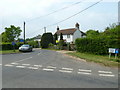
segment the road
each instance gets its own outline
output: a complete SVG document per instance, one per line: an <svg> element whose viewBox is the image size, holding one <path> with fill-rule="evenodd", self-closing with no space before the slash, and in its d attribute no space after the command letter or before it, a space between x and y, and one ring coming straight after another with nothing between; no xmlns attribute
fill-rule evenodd
<svg viewBox="0 0 120 90"><path fill-rule="evenodd" d="M56 51L44 50L36 49L32 52L30 52L15 54L10 54L2 55L2 64L0 64L1 67L2 65L2 87L5 88L118 88L118 69L116 68L111 68L103 66L97 64L74 59Z"/></svg>

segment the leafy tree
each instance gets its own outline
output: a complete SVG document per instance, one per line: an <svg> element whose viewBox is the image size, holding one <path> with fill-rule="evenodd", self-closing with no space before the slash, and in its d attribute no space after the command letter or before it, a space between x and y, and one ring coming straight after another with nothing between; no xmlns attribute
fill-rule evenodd
<svg viewBox="0 0 120 90"><path fill-rule="evenodd" d="M88 30L86 33L88 38L95 38L99 36L99 32L94 30Z"/></svg>
<svg viewBox="0 0 120 90"><path fill-rule="evenodd" d="M58 37L56 33L54 35L55 40L58 40Z"/></svg>
<svg viewBox="0 0 120 90"><path fill-rule="evenodd" d="M0 39L3 41L1 42L7 42L8 40L7 39L6 32L4 32L0 35Z"/></svg>
<svg viewBox="0 0 120 90"><path fill-rule="evenodd" d="M53 37L52 33L44 33L41 38L41 47L44 48L48 48L49 44L52 43L53 45Z"/></svg>
<svg viewBox="0 0 120 90"><path fill-rule="evenodd" d="M64 34L60 33L60 40L63 40L63 35Z"/></svg>
<svg viewBox="0 0 120 90"><path fill-rule="evenodd" d="M6 26L5 31L5 32L7 39L8 42L11 42L18 38L20 35L20 33L23 31L19 28L21 27L16 27L13 25L11 25L8 29Z"/></svg>

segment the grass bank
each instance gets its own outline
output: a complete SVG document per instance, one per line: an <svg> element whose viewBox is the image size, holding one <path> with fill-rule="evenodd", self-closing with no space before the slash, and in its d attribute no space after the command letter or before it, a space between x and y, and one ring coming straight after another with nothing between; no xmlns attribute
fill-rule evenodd
<svg viewBox="0 0 120 90"><path fill-rule="evenodd" d="M111 59L109 59L108 55L104 56L91 54L86 53L74 52L69 52L71 53L66 53L69 55L83 59L84 59L89 62L93 62L101 64L107 66L113 67L117 67L119 62L120 62L120 58L115 59L114 55L113 57L112 55Z"/></svg>
<svg viewBox="0 0 120 90"><path fill-rule="evenodd" d="M2 50L1 52L0 50L0 54L7 54L16 53L20 53L19 50L15 50L15 52L12 50Z"/></svg>

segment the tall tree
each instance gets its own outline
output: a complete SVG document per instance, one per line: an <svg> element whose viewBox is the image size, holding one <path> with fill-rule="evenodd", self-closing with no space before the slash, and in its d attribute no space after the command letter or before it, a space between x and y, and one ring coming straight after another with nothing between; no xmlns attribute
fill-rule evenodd
<svg viewBox="0 0 120 90"><path fill-rule="evenodd" d="M44 48L48 48L49 44L52 43L53 45L53 37L52 33L44 33L41 38L41 47Z"/></svg>
<svg viewBox="0 0 120 90"><path fill-rule="evenodd" d="M60 40L63 40L63 34L61 32L60 36Z"/></svg>
<svg viewBox="0 0 120 90"><path fill-rule="evenodd" d="M21 27L16 27L13 25L11 25L8 29L6 26L5 31L8 42L11 42L15 40L15 39L19 39L17 38L22 34L19 34L23 31L19 28Z"/></svg>
<svg viewBox="0 0 120 90"><path fill-rule="evenodd" d="M56 33L54 35L55 41L58 40L58 37Z"/></svg>

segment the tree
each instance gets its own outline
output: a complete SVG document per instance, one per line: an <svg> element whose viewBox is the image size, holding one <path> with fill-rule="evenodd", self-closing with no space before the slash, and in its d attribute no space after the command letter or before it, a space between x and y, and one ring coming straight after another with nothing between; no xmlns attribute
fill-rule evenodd
<svg viewBox="0 0 120 90"><path fill-rule="evenodd" d="M19 28L21 27L16 27L13 25L11 25L8 29L6 26L5 31L8 42L11 42L15 40L15 39L19 39L17 38L22 34L19 34L23 31Z"/></svg>
<svg viewBox="0 0 120 90"><path fill-rule="evenodd" d="M64 34L60 33L60 40L63 40L63 35Z"/></svg>
<svg viewBox="0 0 120 90"><path fill-rule="evenodd" d="M58 37L56 33L54 35L55 41L58 40Z"/></svg>
<svg viewBox="0 0 120 90"><path fill-rule="evenodd" d="M86 33L88 38L94 38L98 37L100 33L98 31L92 30L88 30Z"/></svg>
<svg viewBox="0 0 120 90"><path fill-rule="evenodd" d="M3 41L1 42L7 42L8 40L7 39L6 32L4 32L0 35L0 39Z"/></svg>
<svg viewBox="0 0 120 90"><path fill-rule="evenodd" d="M41 47L44 48L48 48L49 44L52 43L53 45L53 37L52 33L44 33L41 38Z"/></svg>

